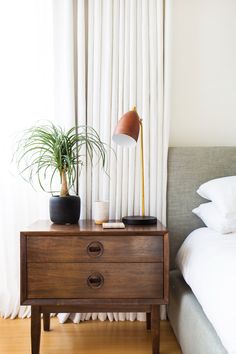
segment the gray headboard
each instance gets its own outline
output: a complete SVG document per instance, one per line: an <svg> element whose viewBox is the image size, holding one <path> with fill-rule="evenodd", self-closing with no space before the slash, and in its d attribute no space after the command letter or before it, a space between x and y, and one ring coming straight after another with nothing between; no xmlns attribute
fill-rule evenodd
<svg viewBox="0 0 236 354"><path fill-rule="evenodd" d="M170 235L170 265L171 269L175 268L175 257L178 250L184 240L191 231L204 225L197 216L191 212L193 208L206 201L197 195L196 191L201 184L209 180L214 178L232 175L236 175L236 147L174 147L169 149L168 164L167 208L167 224Z"/></svg>

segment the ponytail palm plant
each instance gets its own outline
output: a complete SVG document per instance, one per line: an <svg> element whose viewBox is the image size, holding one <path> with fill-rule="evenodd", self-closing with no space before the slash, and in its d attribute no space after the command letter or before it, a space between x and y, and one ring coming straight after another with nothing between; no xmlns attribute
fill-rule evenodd
<svg viewBox="0 0 236 354"><path fill-rule="evenodd" d="M101 140L96 130L88 126L84 126L74 127L66 131L60 127L50 122L31 127L24 132L17 146L15 157L17 164L18 170L21 176L32 185L38 183L42 190L53 194L59 191L60 197L64 197L69 196L69 190L74 186L77 176L86 160L94 161L93 160L95 154L101 162L102 167L105 168L106 158L106 146ZM60 190L54 190L53 185L54 180L58 178L59 175L61 187Z"/></svg>

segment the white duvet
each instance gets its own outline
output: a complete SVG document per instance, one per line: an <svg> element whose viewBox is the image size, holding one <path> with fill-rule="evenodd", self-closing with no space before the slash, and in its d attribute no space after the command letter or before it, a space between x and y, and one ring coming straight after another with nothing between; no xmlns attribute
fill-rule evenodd
<svg viewBox="0 0 236 354"><path fill-rule="evenodd" d="M186 238L177 255L176 261L177 265L181 271L185 280L189 285L202 307L206 315L212 324L229 354L236 354L236 330L235 326L236 320L236 233L226 234L220 234L205 227L194 231Z"/></svg>

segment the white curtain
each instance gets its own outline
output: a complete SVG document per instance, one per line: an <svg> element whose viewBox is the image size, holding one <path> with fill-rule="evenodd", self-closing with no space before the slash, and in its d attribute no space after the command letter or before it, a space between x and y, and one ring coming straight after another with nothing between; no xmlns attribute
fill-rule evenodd
<svg viewBox="0 0 236 354"><path fill-rule="evenodd" d="M109 152L109 177L101 170L99 165L92 168L88 165L82 172L79 182L79 193L82 200L82 218L91 218L93 214L93 202L97 200L110 200L110 218L120 219L123 215L140 214L140 150L139 143L134 150L123 149L114 145L111 139L114 128L120 116L135 104L144 126L145 182L145 200L146 214L155 215L165 224L165 204L166 170L168 139L168 123L165 118L163 104L163 78L163 0L11 0L0 3L0 40L1 44L0 83L0 94L3 99L0 106L0 112L2 132L0 141L1 163L0 184L1 188L0 221L0 271L2 275L0 283L0 315L14 318L17 314L21 317L30 315L29 308L19 307L19 231L36 219L48 219L48 195L36 192L17 176L13 174L10 163L15 133L33 124L40 119L48 119L70 128L75 123L92 125L100 134L103 141L112 146L116 153ZM89 314L71 314L74 322L92 318L116 320L135 319L145 320L145 314ZM70 314L59 314L59 321L64 322Z"/></svg>
<svg viewBox="0 0 236 354"><path fill-rule="evenodd" d="M120 219L124 215L140 214L140 144L134 149L117 147L112 141L112 134L119 118L135 105L144 125L145 197L145 207L147 215L155 215L165 223L165 180L167 143L167 126L164 119L163 104L163 81L164 77L163 66L163 0L113 0L92 0L86 1L78 0L78 15L87 14L86 39L87 48L82 41L78 41L78 54L86 50L87 67L85 67L87 80L86 123L93 126L99 133L104 141L114 149L116 154L109 152L109 177L97 166L92 168L88 166L86 173L86 199L84 197L83 218L92 218L93 202L97 200L110 200L110 218ZM83 115L78 114L78 124L85 122ZM85 185L80 180L80 191L85 190ZM81 27L81 19L77 24ZM86 3L88 8L83 11ZM82 33L80 27L77 33Z"/></svg>
<svg viewBox="0 0 236 354"><path fill-rule="evenodd" d="M112 147L116 154L109 152L109 176L100 168L99 164L92 167L88 165L79 182L79 189L82 200L82 218L93 218L93 202L99 200L108 200L110 204L110 219L119 219L125 215L141 214L140 185L140 147L138 142L136 149L132 149L117 147L112 141L112 134L119 118L135 105L140 116L143 120L144 130L145 188L145 203L146 215L154 215L165 224L165 199L168 138L168 125L164 117L164 106L163 31L164 19L163 0L91 0L87 1L79 0L74 3L74 23L76 36L77 52L76 58L78 92L77 90L78 124L86 123L94 127L99 133L103 141ZM127 313L89 313L87 314L58 314L59 320L63 323L69 316L75 322L91 319L128 320L146 320L145 314Z"/></svg>
<svg viewBox="0 0 236 354"><path fill-rule="evenodd" d="M74 88L73 81L74 73L71 68L74 58L70 42L72 35L66 23L72 23L68 7L60 8L54 8L62 1L40 0L11 0L7 1L0 1L0 41L1 45L0 66L0 95L1 99L0 110L1 132L0 144L1 158L0 187L1 185L0 223L0 316L13 318L18 315L21 317L30 316L30 307L20 307L19 298L19 235L20 231L38 219L49 219L48 200L50 196L42 192L36 192L18 176L14 166L11 162L18 134L38 121L46 119L70 127L74 125ZM58 24L60 20L59 15L63 13L62 22ZM60 34L61 24L64 26Z"/></svg>

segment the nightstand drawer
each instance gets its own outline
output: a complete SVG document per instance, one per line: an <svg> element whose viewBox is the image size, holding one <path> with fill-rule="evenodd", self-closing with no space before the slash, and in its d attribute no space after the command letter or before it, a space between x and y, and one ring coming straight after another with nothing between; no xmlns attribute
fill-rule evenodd
<svg viewBox="0 0 236 354"><path fill-rule="evenodd" d="M163 297L163 263L108 263L104 264L100 263L87 264L83 263L29 263L27 271L27 299L45 298L70 299L123 299L153 298L158 299Z"/></svg>
<svg viewBox="0 0 236 354"><path fill-rule="evenodd" d="M50 263L55 262L61 263L74 262L163 262L163 236L108 236L55 236L47 237L43 236L27 237L27 262L46 262Z"/></svg>

